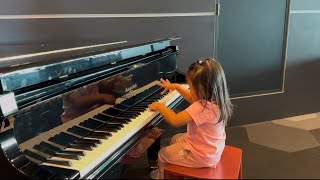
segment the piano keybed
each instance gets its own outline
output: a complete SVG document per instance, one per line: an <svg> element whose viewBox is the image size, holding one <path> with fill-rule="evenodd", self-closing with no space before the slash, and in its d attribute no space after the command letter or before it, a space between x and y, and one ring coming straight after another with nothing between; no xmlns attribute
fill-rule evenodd
<svg viewBox="0 0 320 180"><path fill-rule="evenodd" d="M21 144L20 147L28 158L42 166L58 167L59 168L76 170L80 172L80 177L83 177L107 158L127 141L136 133L154 119L159 113L147 109L148 105L156 101L164 103L168 106L180 96L177 90L160 96L161 87L157 86L158 80L151 83L128 94L124 97L116 99L116 105L104 105L75 119L55 128L43 133L36 137Z"/></svg>

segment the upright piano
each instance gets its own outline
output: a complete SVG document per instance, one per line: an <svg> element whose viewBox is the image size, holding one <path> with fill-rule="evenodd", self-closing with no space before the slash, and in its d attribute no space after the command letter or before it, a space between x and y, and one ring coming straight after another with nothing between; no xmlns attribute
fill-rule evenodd
<svg viewBox="0 0 320 180"><path fill-rule="evenodd" d="M182 101L182 97L176 92L160 95L161 87L156 85L160 78L174 80L176 72L176 57L178 53L178 47L172 44L174 37L147 42L123 42L51 51L0 59L5 66L0 66L0 141L1 145L0 156L0 177L21 177L53 179L62 178L74 179L83 178L95 178L108 177L108 173L126 154L148 131L162 120L158 112L148 111L147 106L153 102L157 101L165 103L169 108L174 108Z"/></svg>

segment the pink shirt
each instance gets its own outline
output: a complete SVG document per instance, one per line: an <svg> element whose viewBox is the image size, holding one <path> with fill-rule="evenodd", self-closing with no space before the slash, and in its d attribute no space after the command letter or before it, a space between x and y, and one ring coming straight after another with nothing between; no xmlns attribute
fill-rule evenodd
<svg viewBox="0 0 320 180"><path fill-rule="evenodd" d="M214 103L208 102L205 109L199 100L190 105L186 110L193 120L192 122L188 123L187 128L187 132L186 136L187 142L186 149L190 150L195 157L202 163L206 164L209 166L215 166L220 160L223 149L224 149L226 136L224 123L221 121L220 123L216 124L218 122L219 112L218 106Z"/></svg>

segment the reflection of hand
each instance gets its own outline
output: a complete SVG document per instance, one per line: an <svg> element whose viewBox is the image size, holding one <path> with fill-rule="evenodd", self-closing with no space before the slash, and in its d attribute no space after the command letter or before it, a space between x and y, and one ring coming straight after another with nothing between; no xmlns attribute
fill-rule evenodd
<svg viewBox="0 0 320 180"><path fill-rule="evenodd" d="M99 82L99 92L102 93L112 93L114 89L121 88L119 89L128 87L129 84L131 80L131 78L127 78L123 76L117 76L113 78L115 79L110 80L106 80Z"/></svg>
<svg viewBox="0 0 320 180"><path fill-rule="evenodd" d="M111 96L113 95L103 94L103 100L105 104L115 104L116 99L114 98L116 97Z"/></svg>
<svg viewBox="0 0 320 180"><path fill-rule="evenodd" d="M169 90L170 93L176 89L176 84L172 83L169 83L171 82L167 79L165 80L161 78L160 81L161 82L157 84L165 89L160 93L163 94L165 93Z"/></svg>
<svg viewBox="0 0 320 180"><path fill-rule="evenodd" d="M128 86L128 85L131 80L131 78L127 78L123 76L117 76L114 78L115 84L113 85L117 86L124 87L124 88Z"/></svg>

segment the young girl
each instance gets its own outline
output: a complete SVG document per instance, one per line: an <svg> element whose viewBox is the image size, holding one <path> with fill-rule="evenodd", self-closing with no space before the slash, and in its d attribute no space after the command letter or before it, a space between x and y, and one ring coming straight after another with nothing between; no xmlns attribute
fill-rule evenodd
<svg viewBox="0 0 320 180"><path fill-rule="evenodd" d="M163 104L156 102L149 105L149 109L155 111L159 111L167 123L175 127L187 125L187 132L175 135L171 140L171 145L163 148L159 151L158 156L159 169L151 172L150 176L154 179L164 179L163 166L168 163L182 166L199 168L202 167L215 167L219 161L224 148L226 139L225 128L227 121L231 116L232 112L232 104L230 100L224 72L220 64L215 59L204 59L191 64L186 74L187 82L189 86L189 90L178 84L161 79L159 85L164 88L162 94L169 90L170 91L177 90L191 105L186 109L176 114L175 112L169 109Z"/></svg>

